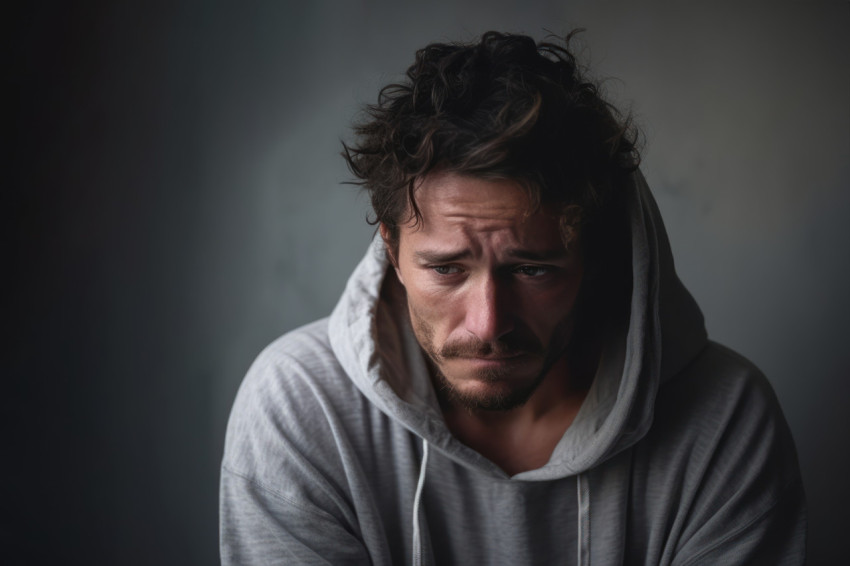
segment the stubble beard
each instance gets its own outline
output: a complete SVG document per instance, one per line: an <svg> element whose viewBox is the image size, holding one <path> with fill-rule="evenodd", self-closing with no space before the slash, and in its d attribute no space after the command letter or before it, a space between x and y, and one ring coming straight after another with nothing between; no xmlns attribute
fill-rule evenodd
<svg viewBox="0 0 850 566"><path fill-rule="evenodd" d="M415 336L430 362L431 372L442 398L452 404L472 412L481 411L509 411L523 406L538 388L554 364L564 355L566 348L566 339L560 340L561 344L556 344L559 333L555 333L552 342L545 347L535 338L518 334L496 342L484 342L473 338L465 342L450 342L438 349L434 344L434 328L412 310L410 314ZM524 380L510 389L507 385L517 368L509 367L476 369L469 377L494 386L485 392L468 392L461 389L446 376L442 369L447 360L477 356L481 357L491 355L508 356L521 354L529 360L523 364L523 368L542 360L540 369L533 378Z"/></svg>

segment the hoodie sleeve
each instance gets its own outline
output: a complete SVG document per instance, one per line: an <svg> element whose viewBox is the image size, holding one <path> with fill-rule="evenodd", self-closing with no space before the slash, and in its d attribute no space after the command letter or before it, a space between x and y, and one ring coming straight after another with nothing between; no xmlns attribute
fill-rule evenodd
<svg viewBox="0 0 850 566"><path fill-rule="evenodd" d="M222 564L243 566L279 564L369 564L371 560L361 534L346 475L349 464L342 461L340 455L346 451L346 437L334 406L321 387L331 362L313 355L308 367L285 353L298 345L296 341L312 340L308 334L302 333L267 349L254 364L240 387L229 421L220 481L220 548Z"/></svg>

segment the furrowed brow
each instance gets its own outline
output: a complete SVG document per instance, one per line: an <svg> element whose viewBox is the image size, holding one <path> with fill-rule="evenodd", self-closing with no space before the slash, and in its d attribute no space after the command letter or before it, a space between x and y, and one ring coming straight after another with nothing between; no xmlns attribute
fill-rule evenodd
<svg viewBox="0 0 850 566"><path fill-rule="evenodd" d="M568 256L568 252L565 246L541 251L535 251L518 248L514 248L507 250L506 256L512 258L527 261L541 262L554 261L564 259Z"/></svg>
<svg viewBox="0 0 850 566"><path fill-rule="evenodd" d="M467 249L454 252L442 252L426 250L416 251L414 254L417 259L420 263L435 263L433 264L449 263L467 258L471 256L471 252Z"/></svg>

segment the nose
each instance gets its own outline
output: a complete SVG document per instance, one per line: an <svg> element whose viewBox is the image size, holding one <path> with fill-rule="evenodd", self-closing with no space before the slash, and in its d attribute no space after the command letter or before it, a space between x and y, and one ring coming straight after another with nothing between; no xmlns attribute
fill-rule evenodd
<svg viewBox="0 0 850 566"><path fill-rule="evenodd" d="M514 318L512 314L512 301L507 282L501 281L494 275L489 274L476 281L470 282L471 288L467 297L465 324L466 330L484 342L494 342L514 329Z"/></svg>

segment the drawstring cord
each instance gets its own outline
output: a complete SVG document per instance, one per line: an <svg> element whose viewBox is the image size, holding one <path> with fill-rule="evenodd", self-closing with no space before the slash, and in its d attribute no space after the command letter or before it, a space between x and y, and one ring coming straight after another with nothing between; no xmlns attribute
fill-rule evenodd
<svg viewBox="0 0 850 566"><path fill-rule="evenodd" d="M582 566L590 566L590 497L588 480L584 474L576 475L578 524L577 535L577 565ZM420 519L421 498L426 476L429 453L429 446L427 441L423 439L423 452L419 476L414 498L413 509L413 540L412 557L414 566L421 566L423 553L421 536Z"/></svg>
<svg viewBox="0 0 850 566"><path fill-rule="evenodd" d="M427 441L423 438L423 454L420 468L420 472L415 494L413 508L413 566L421 566L422 562L422 548L419 512L421 504L421 497L426 474L429 452L429 446Z"/></svg>
<svg viewBox="0 0 850 566"><path fill-rule="evenodd" d="M580 566L590 566L590 497L588 480L584 474L577 474L577 503L578 521L577 544L577 564Z"/></svg>

